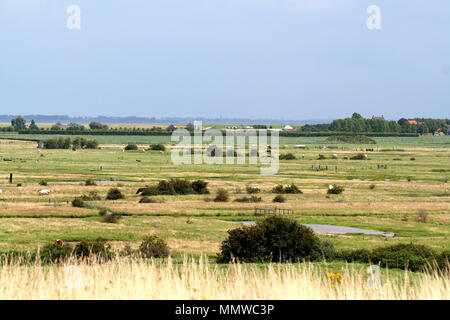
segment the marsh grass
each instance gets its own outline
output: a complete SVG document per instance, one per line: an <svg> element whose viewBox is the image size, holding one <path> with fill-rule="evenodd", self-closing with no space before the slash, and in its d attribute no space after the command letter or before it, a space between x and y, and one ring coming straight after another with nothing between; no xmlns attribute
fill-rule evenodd
<svg viewBox="0 0 450 320"><path fill-rule="evenodd" d="M326 264L269 264L265 265L249 264L218 265L209 263L202 255L199 259L184 258L182 262L178 263L170 258L164 259L117 258L101 264L94 260L72 261L51 265L8 263L0 266L0 299L7 299L414 299L450 299L450 280L437 274L393 273L382 269L379 289L370 289L367 284L368 276L365 265L347 264L336 266ZM334 284L327 275L338 271L342 277L342 282Z"/></svg>

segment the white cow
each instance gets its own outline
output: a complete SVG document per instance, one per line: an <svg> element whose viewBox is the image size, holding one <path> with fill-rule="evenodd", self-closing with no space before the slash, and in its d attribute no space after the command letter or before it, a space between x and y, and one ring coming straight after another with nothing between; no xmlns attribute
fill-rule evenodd
<svg viewBox="0 0 450 320"><path fill-rule="evenodd" d="M331 190L334 188L333 185L329 185L328 187L330 191Z"/></svg>
<svg viewBox="0 0 450 320"><path fill-rule="evenodd" d="M0 188L0 196L2 194L2 190Z"/></svg>
<svg viewBox="0 0 450 320"><path fill-rule="evenodd" d="M42 189L44 190L40 190L39 193L40 196L44 195L48 195L50 194L50 190L48 189Z"/></svg>

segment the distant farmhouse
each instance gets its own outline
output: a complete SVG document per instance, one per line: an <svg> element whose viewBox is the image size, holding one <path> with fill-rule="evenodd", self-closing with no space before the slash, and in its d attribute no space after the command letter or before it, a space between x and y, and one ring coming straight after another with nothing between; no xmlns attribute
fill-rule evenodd
<svg viewBox="0 0 450 320"><path fill-rule="evenodd" d="M384 115L378 116L372 115L372 119L375 120L385 120Z"/></svg>

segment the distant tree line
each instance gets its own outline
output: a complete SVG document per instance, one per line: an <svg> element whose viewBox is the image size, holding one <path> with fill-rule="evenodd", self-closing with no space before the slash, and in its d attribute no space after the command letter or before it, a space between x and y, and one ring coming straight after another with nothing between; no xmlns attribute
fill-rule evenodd
<svg viewBox="0 0 450 320"><path fill-rule="evenodd" d="M49 139L44 141L44 149L69 149L71 148L76 149L97 149L99 145L98 141L94 140L88 140L82 137L77 137L73 139L67 138L60 137L56 138Z"/></svg>
<svg viewBox="0 0 450 320"><path fill-rule="evenodd" d="M323 132L330 131L334 132L375 133L412 133L420 134L433 133L440 129L446 132L447 130L447 126L450 125L450 119L434 119L420 118L408 119L402 118L397 121L392 121L376 118L364 118L356 112L351 118L339 119L333 121L329 124L305 125L298 130L302 132Z"/></svg>

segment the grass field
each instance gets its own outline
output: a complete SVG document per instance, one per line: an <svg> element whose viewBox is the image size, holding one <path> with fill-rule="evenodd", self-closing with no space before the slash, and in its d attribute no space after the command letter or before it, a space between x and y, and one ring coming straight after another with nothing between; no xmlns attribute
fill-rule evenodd
<svg viewBox="0 0 450 320"><path fill-rule="evenodd" d="M450 137L388 138L375 138L378 144L368 146L326 143L323 138L280 138L280 154L292 152L298 159L280 161L280 172L274 176L260 176L258 167L247 165L173 165L168 151L162 154L157 151L121 151L123 143L134 142L145 146L157 142L168 143L169 137L95 136L101 143L102 150L38 150L35 142L9 140L23 135L0 135L0 152L0 252L32 250L57 239L73 242L101 237L110 240L115 248L120 249L126 244L135 249L147 234L156 234L168 241L169 246L176 257L187 255L211 257L216 253L228 230L240 226L235 221L259 220L254 215L254 207L292 209L294 218L302 223L328 224L355 227L395 233L393 238L372 235L352 234L320 234L322 238L331 239L337 248L365 248L398 243L426 244L438 250L450 249L450 199L448 181L450 174ZM176 178L203 179L209 182L210 195L156 196L160 203L140 204L136 189L163 179ZM230 202L218 203L204 200L213 196L218 188L227 188L232 200L246 195L245 189L248 184L261 187L262 202L257 204ZM275 195L269 191L277 184L295 183L304 193L299 195L286 195L287 202L275 204L271 202ZM290 291L288 281L284 279L286 287L272 297L250 296L244 292L220 294L212 289L203 290L208 298L284 298ZM70 200L92 191L98 192L102 200L90 202L89 208L73 208ZM104 223L98 213L100 207L124 215L116 224ZM112 201L103 200L110 187L117 187L126 195L125 199ZM344 186L345 190L342 195L326 195L327 186L334 183ZM359 154L364 147L375 148L374 152L366 152L368 160L348 160L343 158ZM0 277L19 277L19 271L4 267L0 271ZM19 293L11 288L3 290L3 297L20 297ZM98 186L84 186L82 182L88 179L99 180ZM413 286L411 298L424 294L421 288ZM392 298L406 298L401 291L389 291ZM45 188L52 190L49 196L38 196L38 191ZM289 297L315 297L306 291ZM307 150L294 149L293 144L307 144ZM437 297L448 296L448 282L445 290L437 293ZM125 268L153 268L137 264L132 266L125 264ZM332 297L335 291L324 290L324 297ZM113 287L111 298L124 288ZM55 278L60 270L52 270L47 276ZM190 297L191 291L180 292L180 297ZM339 147L336 149L318 149L323 145ZM173 274L166 270L171 281L178 281ZM364 298L369 293L362 292L354 298ZM48 186L44 187L38 184L42 180L48 181ZM349 293L342 293L351 299L353 292L349 287ZM318 154L324 154L328 159L318 160ZM82 297L92 298L94 290ZM387 165L387 169L377 169L380 164ZM8 180L11 172L14 180L11 185ZM428 278L422 281L434 282L439 280ZM336 154L339 159L330 159L332 154ZM52 294L49 288L42 295ZM260 286L271 286L270 281ZM307 281L317 281L310 276ZM69 297L63 292L61 298ZM193 298L202 298L198 293ZM426 293L430 298L434 293Z"/></svg>

